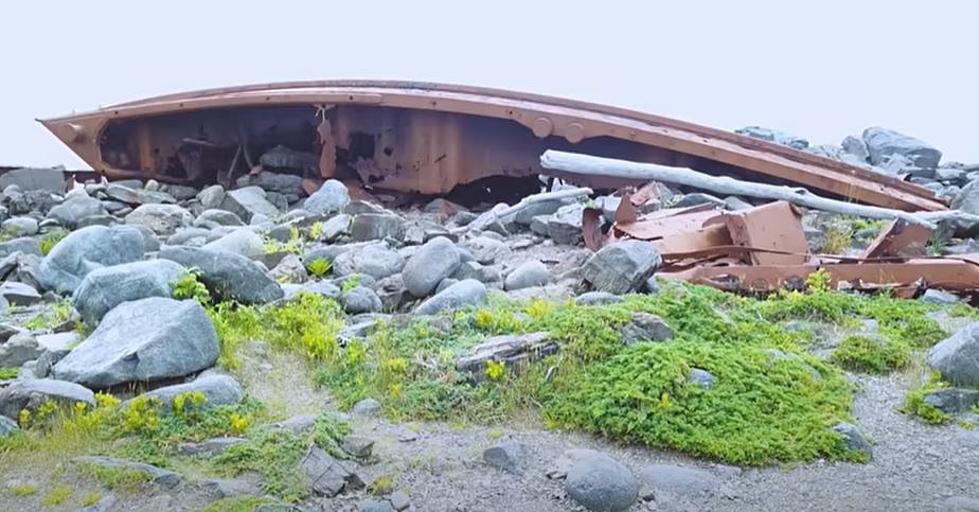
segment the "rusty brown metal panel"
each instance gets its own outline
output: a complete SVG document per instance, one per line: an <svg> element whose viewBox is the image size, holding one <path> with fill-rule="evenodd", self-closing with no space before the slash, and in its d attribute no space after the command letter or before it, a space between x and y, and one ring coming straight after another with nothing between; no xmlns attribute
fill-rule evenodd
<svg viewBox="0 0 979 512"><path fill-rule="evenodd" d="M862 257L867 259L891 257L901 257L906 258L924 255L931 233L928 228L918 225L910 225L906 221L898 219L890 222L864 252Z"/></svg>
<svg viewBox="0 0 979 512"><path fill-rule="evenodd" d="M99 136L111 120L170 115L180 112L262 106L330 105L337 106L384 107L445 113L515 122L524 127L526 136L509 152L520 163L531 159L523 153L533 147L566 147L571 144L621 157L611 139L647 147L647 156L666 163L701 166L722 174L726 166L769 176L858 201L908 210L939 210L946 207L929 190L862 169L754 139L678 121L607 107L551 98L479 88L398 82L334 81L239 87L167 96L113 106L98 112L42 121L44 125L97 170L112 177L139 175L138 170L115 167L104 160L98 145ZM457 157L457 165L450 168L427 159L418 162L418 177L403 176L391 181L394 186L412 190L421 185L444 192L454 185L502 171L462 165L482 158L474 148L469 155ZM534 164L501 169L519 176L540 171ZM468 134L456 143L478 147L485 130L476 135ZM452 131L441 135L452 139ZM599 146L591 143L606 139Z"/></svg>
<svg viewBox="0 0 979 512"><path fill-rule="evenodd" d="M722 218L730 233L730 237L734 245L760 249L768 249L788 252L789 254L768 253L759 251L751 253L751 263L757 265L789 265L806 263L808 247L798 211L787 202L778 201L743 211L725 213Z"/></svg>

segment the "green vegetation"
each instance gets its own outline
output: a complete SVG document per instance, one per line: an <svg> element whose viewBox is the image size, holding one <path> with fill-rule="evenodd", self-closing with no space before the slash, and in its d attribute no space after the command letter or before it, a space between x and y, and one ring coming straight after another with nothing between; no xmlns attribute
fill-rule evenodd
<svg viewBox="0 0 979 512"><path fill-rule="evenodd" d="M312 275L318 278L321 278L330 272L332 266L330 262L323 258L316 258L306 266L307 271Z"/></svg>
<svg viewBox="0 0 979 512"><path fill-rule="evenodd" d="M840 366L848 370L867 373L882 374L907 367L911 361L911 347L903 340L893 340L885 338L868 336L847 336L832 353L832 360L840 364Z"/></svg>
<svg viewBox="0 0 979 512"><path fill-rule="evenodd" d="M184 271L178 279L172 283L172 298L179 300L192 299L197 301L203 305L208 307L212 300L211 296L207 288L200 280L200 271L196 269L192 269L188 271Z"/></svg>
<svg viewBox="0 0 979 512"><path fill-rule="evenodd" d="M299 230L295 225L290 228L290 235L288 240L284 242L270 238L265 238L263 246L263 249L266 254L272 254L284 252L302 256L304 252L304 243Z"/></svg>
<svg viewBox="0 0 979 512"><path fill-rule="evenodd" d="M933 391L950 386L947 382L942 381L940 373L936 371L932 371L927 382L910 390L906 397L905 402L901 410L903 413L918 417L927 423L935 425L946 424L952 420L952 416L927 403L924 399L927 394Z"/></svg>
<svg viewBox="0 0 979 512"><path fill-rule="evenodd" d="M34 485L30 484L18 484L11 487L10 490L11 494L18 497L23 497L35 495L37 493L37 489Z"/></svg>
<svg viewBox="0 0 979 512"><path fill-rule="evenodd" d="M45 255L49 254L56 244L63 239L71 232L66 229L58 228L50 231L42 236L39 242L40 249L42 254Z"/></svg>
<svg viewBox="0 0 979 512"><path fill-rule="evenodd" d="M839 220L827 223L824 227L824 240L822 252L828 254L841 254L851 247L854 232L849 223Z"/></svg>
<svg viewBox="0 0 979 512"><path fill-rule="evenodd" d="M93 478L98 481L109 490L131 493L137 490L152 479L151 475L143 471L134 468L118 467L113 467L96 464L89 462L83 462L78 465L78 470L80 474Z"/></svg>
<svg viewBox="0 0 979 512"><path fill-rule="evenodd" d="M334 457L342 459L348 458L347 454L341 449L340 444L346 435L350 434L351 428L348 422L343 421L331 414L322 414L316 420L313 431L313 440L316 445Z"/></svg>
<svg viewBox="0 0 979 512"><path fill-rule="evenodd" d="M262 485L264 492L288 501L296 501L306 495L306 477L298 466L298 462L307 450L308 444L298 435L283 429L270 429L261 431L252 437L247 442L231 446L215 459L216 464L236 474L248 471L254 471L262 475Z"/></svg>
<svg viewBox="0 0 979 512"><path fill-rule="evenodd" d="M385 474L377 477L368 487L368 492L375 495L385 495L389 494L394 490L395 484L394 476Z"/></svg>
<svg viewBox="0 0 979 512"><path fill-rule="evenodd" d="M359 273L354 273L347 278L341 285L341 292L347 292L361 285L362 277Z"/></svg>
<svg viewBox="0 0 979 512"><path fill-rule="evenodd" d="M70 486L63 484L58 484L47 494L41 499L41 504L45 506L55 506L60 505L68 501L75 491Z"/></svg>
<svg viewBox="0 0 979 512"><path fill-rule="evenodd" d="M0 368L0 380L7 380L14 379L18 376L19 372L19 368Z"/></svg>
<svg viewBox="0 0 979 512"><path fill-rule="evenodd" d="M308 230L307 237L310 241L317 241L323 236L325 228L324 223L317 221L310 226Z"/></svg>
<svg viewBox="0 0 979 512"><path fill-rule="evenodd" d="M51 329L67 322L70 318L74 309L70 299L66 298L52 304L51 310L42 312L29 319L24 325L25 328L32 331L38 331Z"/></svg>
<svg viewBox="0 0 979 512"><path fill-rule="evenodd" d="M101 493L94 491L86 494L82 501L82 507L88 507L94 505L99 502L102 498Z"/></svg>

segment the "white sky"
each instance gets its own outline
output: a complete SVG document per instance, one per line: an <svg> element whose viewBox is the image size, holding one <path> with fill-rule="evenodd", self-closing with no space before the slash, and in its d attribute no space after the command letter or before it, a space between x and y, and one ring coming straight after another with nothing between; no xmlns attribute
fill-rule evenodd
<svg viewBox="0 0 979 512"><path fill-rule="evenodd" d="M124 1L62 2L36 0L4 2L0 16L0 164L85 165L33 120L164 93L235 84L323 78L383 78L450 82L507 88L624 106L726 129L755 124L787 130L817 143L834 143L871 125L888 126L925 140L945 151L946 160L979 161L979 111L977 66L979 4L964 0L935 0L925 2L870 0L776 1L511 1L289 1L261 2L172 0L153 2Z"/></svg>

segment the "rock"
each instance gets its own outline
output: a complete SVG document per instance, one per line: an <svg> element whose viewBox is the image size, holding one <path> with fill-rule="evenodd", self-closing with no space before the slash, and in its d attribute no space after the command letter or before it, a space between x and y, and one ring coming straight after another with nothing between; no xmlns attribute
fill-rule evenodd
<svg viewBox="0 0 979 512"><path fill-rule="evenodd" d="M205 310L194 300L177 301L169 298L152 297L121 304L106 314L94 332L53 367L52 373L56 378L99 388L130 382L144 382L183 376L213 366L218 356L218 344L216 332Z"/></svg>
<svg viewBox="0 0 979 512"><path fill-rule="evenodd" d="M19 367L28 361L36 359L43 353L43 349L39 347L36 338L32 335L28 333L20 333L12 335L5 343L0 344L0 368L15 368Z"/></svg>
<svg viewBox="0 0 979 512"><path fill-rule="evenodd" d="M365 241L391 239L398 241L403 241L406 231L404 220L399 216L391 214L384 214L366 213L353 216L350 226L350 236L353 241Z"/></svg>
<svg viewBox="0 0 979 512"><path fill-rule="evenodd" d="M57 220L60 225L70 228L76 227L81 220L87 217L95 215L105 215L107 212L99 200L83 195L79 195L66 200L62 203L50 209L46 218Z"/></svg>
<svg viewBox="0 0 979 512"><path fill-rule="evenodd" d="M340 288L334 284L320 281L316 282L306 283L302 285L282 285L283 289L285 293L283 298L290 301L298 292L305 292L314 293L330 299L338 300L342 292ZM287 286L294 287L291 291L286 289Z"/></svg>
<svg viewBox="0 0 979 512"><path fill-rule="evenodd" d="M193 226L211 229L220 226L244 226L244 222L238 216L231 212L219 209L209 209L200 213L193 223Z"/></svg>
<svg viewBox="0 0 979 512"><path fill-rule="evenodd" d="M142 472L150 476L151 480L156 484L168 489L174 488L180 484L182 480L179 474L152 465L107 457L97 456L84 456L73 459L75 463L89 464L105 468Z"/></svg>
<svg viewBox="0 0 979 512"><path fill-rule="evenodd" d="M934 346L928 351L927 364L932 368L939 371L944 379L954 385L979 388L979 321L964 327L954 334Z"/></svg>
<svg viewBox="0 0 979 512"><path fill-rule="evenodd" d="M206 209L212 209L219 208L225 199L226 193L222 185L212 185L201 190L196 197L201 204Z"/></svg>
<svg viewBox="0 0 979 512"><path fill-rule="evenodd" d="M579 245L582 241L582 213L584 209L584 205L580 204L570 204L561 207L547 220L547 234L556 244L571 245Z"/></svg>
<svg viewBox="0 0 979 512"><path fill-rule="evenodd" d="M385 500L369 499L360 502L357 507L357 512L395 512L395 510L389 501Z"/></svg>
<svg viewBox="0 0 979 512"><path fill-rule="evenodd" d="M249 258L256 258L265 254L264 242L261 236L249 229L237 229L218 239L204 245L201 249L213 251L222 251L234 253Z"/></svg>
<svg viewBox="0 0 979 512"><path fill-rule="evenodd" d="M336 256L333 260L333 273L339 276L348 276L354 274L364 274L379 280L397 273L401 272L405 265L405 260L398 252L388 247L385 242L364 245ZM307 261L311 257L312 253L307 255Z"/></svg>
<svg viewBox="0 0 979 512"><path fill-rule="evenodd" d="M414 314L432 315L448 309L456 309L465 306L482 304L486 297L486 286L481 282L471 279L467 279L454 284L425 301L414 310Z"/></svg>
<svg viewBox="0 0 979 512"><path fill-rule="evenodd" d="M0 392L0 415L7 417L16 421L19 417L20 411L26 409L34 411L46 401L55 401L73 408L75 403L82 402L92 406L96 405L94 393L81 385L52 379L21 379L15 381Z"/></svg>
<svg viewBox="0 0 979 512"><path fill-rule="evenodd" d="M289 253L285 255L273 269L269 273L270 277L280 283L304 283L309 277L308 272L300 259L297 255Z"/></svg>
<svg viewBox="0 0 979 512"><path fill-rule="evenodd" d="M352 406L351 411L354 414L362 416L373 417L381 416L380 415L382 411L382 405L376 400L371 398L367 398L359 401Z"/></svg>
<svg viewBox="0 0 979 512"><path fill-rule="evenodd" d="M477 236L466 241L462 244L464 248L471 252L475 260L481 264L491 264L509 254L510 250L504 242L485 236Z"/></svg>
<svg viewBox="0 0 979 512"><path fill-rule="evenodd" d="M74 305L84 321L93 326L108 312L121 303L151 297L171 297L174 283L183 275L184 267L170 260L149 260L98 268L87 274L75 291L72 297Z"/></svg>
<svg viewBox="0 0 979 512"><path fill-rule="evenodd" d="M348 314L355 314L372 312L376 312L382 309L382 301L372 289L362 286L358 286L341 294L340 300L345 310Z"/></svg>
<svg viewBox="0 0 979 512"><path fill-rule="evenodd" d="M930 405L948 414L955 414L968 411L973 407L979 404L979 390L952 387L948 388L941 388L927 393L924 397L924 401Z"/></svg>
<svg viewBox="0 0 979 512"><path fill-rule="evenodd" d="M458 370L468 372L478 379L483 377L488 361L504 362L509 370L521 369L531 362L555 353L559 350L559 346L552 335L548 332L535 332L529 333L491 336L456 358L455 365Z"/></svg>
<svg viewBox="0 0 979 512"><path fill-rule="evenodd" d="M310 481L311 491L318 496L333 497L346 490L356 490L364 487L363 481L344 464L334 458L318 447L312 446L300 462L300 466Z"/></svg>
<svg viewBox="0 0 979 512"><path fill-rule="evenodd" d="M193 222L193 216L185 209L175 204L145 204L138 207L126 216L124 220L127 225L141 225L150 228L157 236L168 236L174 234L178 228L188 226Z"/></svg>
<svg viewBox="0 0 979 512"><path fill-rule="evenodd" d="M841 145L843 151L855 157L860 162L866 163L869 161L870 155L867 145L862 138L852 136L848 136L843 139Z"/></svg>
<svg viewBox="0 0 979 512"><path fill-rule="evenodd" d="M18 423L12 419L5 417L7 416L0 415L0 439L11 435L19 431Z"/></svg>
<svg viewBox="0 0 979 512"><path fill-rule="evenodd" d="M452 274L461 262L460 252L452 242L446 238L438 237L422 245L406 263L402 271L402 279L407 290L416 297L424 297L431 293L441 281Z"/></svg>
<svg viewBox="0 0 979 512"><path fill-rule="evenodd" d="M276 218L280 213L277 207L267 199L267 194L262 188L255 186L248 186L242 188L226 192L221 204L218 208L232 212L245 222L252 222L254 215L263 215L269 218Z"/></svg>
<svg viewBox="0 0 979 512"><path fill-rule="evenodd" d="M397 511L402 511L408 509L410 506L410 501L408 495L401 491L396 491L388 497L388 501L390 502L392 507Z"/></svg>
<svg viewBox="0 0 979 512"><path fill-rule="evenodd" d="M9 186L14 185L21 191L37 190L61 193L65 188L65 183L64 170L60 168L20 168L6 172L0 176L0 190L4 190Z"/></svg>
<svg viewBox="0 0 979 512"><path fill-rule="evenodd" d="M212 230L192 227L180 229L166 240L166 245L184 245L196 247L201 247L204 245L220 238L223 232L216 230Z"/></svg>
<svg viewBox="0 0 979 512"><path fill-rule="evenodd" d="M295 416L274 424L274 427L283 429L298 434L310 431L314 428L318 415L314 414L304 414Z"/></svg>
<svg viewBox="0 0 979 512"><path fill-rule="evenodd" d="M206 372L191 382L158 388L139 395L148 398L157 398L166 410L170 410L173 405L173 400L177 395L190 392L200 392L208 399L201 407L210 407L235 404L239 403L244 397L244 392L238 382L232 377L228 375Z"/></svg>
<svg viewBox="0 0 979 512"><path fill-rule="evenodd" d="M921 298L922 301L937 304L953 304L959 302L959 297L954 294L936 289L927 289Z"/></svg>
<svg viewBox="0 0 979 512"><path fill-rule="evenodd" d="M200 248L186 247L166 247L159 252L159 258L174 261L188 268L197 268L200 272L199 278L219 300L235 300L244 304L262 304L283 298L283 292L279 284L267 275L263 267L258 263L238 254L221 251L212 251Z"/></svg>
<svg viewBox="0 0 979 512"><path fill-rule="evenodd" d="M680 196L672 203L672 207L677 208L684 208L704 204L711 204L723 208L725 205L725 201L715 196L705 193L695 192Z"/></svg>
<svg viewBox="0 0 979 512"><path fill-rule="evenodd" d="M348 233L351 220L351 216L344 214L338 214L323 222L322 234L319 241L332 242L338 239L343 235Z"/></svg>
<svg viewBox="0 0 979 512"><path fill-rule="evenodd" d="M475 279L481 282L486 283L498 282L502 280L502 276L496 267L482 265L474 261L466 261L461 264L449 278L442 280L436 288L436 292L440 291L453 282L469 279Z"/></svg>
<svg viewBox="0 0 979 512"><path fill-rule="evenodd" d="M706 470L669 464L655 464L642 468L639 472L639 477L642 482L654 495L658 502L663 502L680 497L686 497L712 495L719 493L726 495L726 491L722 490L723 485L721 479Z"/></svg>
<svg viewBox="0 0 979 512"><path fill-rule="evenodd" d="M670 326L661 318L654 314L642 312L633 312L630 321L619 330L624 344L628 345L642 341L651 341L660 342L669 340L673 338L673 332Z"/></svg>
<svg viewBox="0 0 979 512"><path fill-rule="evenodd" d="M42 296L33 286L21 282L11 281L5 281L0 286L0 295L10 304L14 306L27 306L38 303L42 300Z"/></svg>
<svg viewBox="0 0 979 512"><path fill-rule="evenodd" d="M583 277L597 290L617 294L622 294L638 290L649 277L653 275L661 263L661 258L656 248L648 242L636 240L626 240L607 245L590 257L583 268Z"/></svg>
<svg viewBox="0 0 979 512"><path fill-rule="evenodd" d="M979 214L979 179L970 182L964 186L951 202L951 207L967 213L975 214Z"/></svg>
<svg viewBox="0 0 979 512"><path fill-rule="evenodd" d="M872 448L870 444L859 431L856 426L846 422L839 422L830 429L839 434L844 445L849 450L862 452L869 456L872 456Z"/></svg>
<svg viewBox="0 0 979 512"><path fill-rule="evenodd" d="M538 260L529 260L518 267L507 276L504 282L504 289L508 291L537 286L542 286L550 280L550 272L546 265Z"/></svg>
<svg viewBox="0 0 979 512"><path fill-rule="evenodd" d="M319 189L307 198L303 206L304 209L314 214L321 215L333 212L340 212L350 201L349 193L345 185L338 180L332 179L324 182Z"/></svg>
<svg viewBox="0 0 979 512"><path fill-rule="evenodd" d="M33 218L25 216L20 216L4 220L0 225L0 229L6 235L14 237L20 237L33 235L38 232L38 222Z"/></svg>
<svg viewBox="0 0 979 512"><path fill-rule="evenodd" d="M466 211L465 207L443 198L436 198L425 205L422 210L425 213L436 215L439 219L443 221L452 217L460 212Z"/></svg>
<svg viewBox="0 0 979 512"><path fill-rule="evenodd" d="M862 137L867 146L871 164L876 165L884 164L886 157L897 155L906 158L911 161L914 166L924 168L934 168L938 167L942 154L939 150L922 141L889 129L877 127L871 127L864 131Z"/></svg>
<svg viewBox="0 0 979 512"><path fill-rule="evenodd" d="M0 257L4 258L18 252L39 256L43 256L38 240L33 238L23 237L25 238L18 238L0 243Z"/></svg>
<svg viewBox="0 0 979 512"><path fill-rule="evenodd" d="M297 201L301 195L304 195L301 175L279 173L264 171L257 174L247 174L237 179L236 183L239 187L250 186L257 186L269 193L275 193L283 195L291 202ZM301 168L290 164L297 164L304 159L308 162L310 156L313 160L313 171L318 175L318 157L308 153L294 152L283 159L278 159L280 163L285 163L291 165L266 165L268 152L259 157L265 169L283 168L290 169L297 169Z"/></svg>
<svg viewBox="0 0 979 512"><path fill-rule="evenodd" d="M117 183L110 183L105 190L105 194L109 197L123 203L135 205L167 203L175 203L176 199L169 194L164 192L126 187Z"/></svg>
<svg viewBox="0 0 979 512"><path fill-rule="evenodd" d="M348 435L343 440L341 444L343 451L356 458L361 459L366 459L371 457L374 444L374 441L366 437L354 435Z"/></svg>
<svg viewBox="0 0 979 512"><path fill-rule="evenodd" d="M786 132L757 126L749 126L735 130L735 133L758 139L772 142L801 150L809 147L809 141L803 138L790 134Z"/></svg>
<svg viewBox="0 0 979 512"><path fill-rule="evenodd" d="M611 293L598 291L584 293L576 297L575 300L576 305L582 306L587 305L604 305L617 303L622 301L623 299L617 295Z"/></svg>
<svg viewBox="0 0 979 512"><path fill-rule="evenodd" d="M528 464L526 460L528 448L525 444L509 441L509 442L500 443L483 451L483 459L486 464L503 471L510 473L519 474L523 472Z"/></svg>
<svg viewBox="0 0 979 512"><path fill-rule="evenodd" d="M627 510L635 501L638 495L639 483L627 467L607 455L596 453L583 458L573 465L567 475L565 482L565 488L569 496L576 502L591 511L614 512Z"/></svg>
<svg viewBox="0 0 979 512"><path fill-rule="evenodd" d="M695 384L705 389L710 389L713 387L715 379L712 373L699 368L691 368L691 373L687 380L687 381Z"/></svg>

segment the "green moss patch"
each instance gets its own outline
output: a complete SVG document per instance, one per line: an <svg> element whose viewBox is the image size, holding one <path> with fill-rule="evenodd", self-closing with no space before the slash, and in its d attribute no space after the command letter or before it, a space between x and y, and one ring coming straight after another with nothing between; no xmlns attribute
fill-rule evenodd
<svg viewBox="0 0 979 512"><path fill-rule="evenodd" d="M831 358L845 369L865 373L884 374L894 370L907 367L911 361L911 347L901 339L865 336L849 336L843 340L833 352Z"/></svg>

